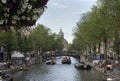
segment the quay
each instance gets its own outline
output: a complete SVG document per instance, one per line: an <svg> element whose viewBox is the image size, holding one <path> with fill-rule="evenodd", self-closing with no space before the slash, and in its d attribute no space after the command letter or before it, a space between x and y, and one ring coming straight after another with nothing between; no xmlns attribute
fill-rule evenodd
<svg viewBox="0 0 120 81"><path fill-rule="evenodd" d="M98 70L96 71L100 72L104 74L104 68L99 67L98 65L95 65L91 62L87 60L89 59L87 59L83 56L81 56L81 60L90 65L94 68L92 69ZM2 71L6 73L12 74L12 76L14 76L16 72L21 71L21 67L24 67L26 65L22 65L20 66L16 66L12 68L4 70ZM113 69L113 72L110 72L110 76L111 75L117 79L117 81L120 81L120 70L116 70L116 67L114 71ZM38 58L34 58L36 57L33 58L29 61L28 66L30 66L34 64L39 62L41 60ZM118 71L119 71L119 72L118 73ZM14 81L14 80L13 79L13 81Z"/></svg>
<svg viewBox="0 0 120 81"><path fill-rule="evenodd" d="M87 60L89 59L87 59L83 56L81 54L81 58L79 58L87 64L91 65L93 68L94 69L104 74L105 72L104 68L99 67L98 65L95 65L91 62ZM112 72L108 72L109 74L117 79L117 81L120 81L120 70L119 70L115 68L114 67Z"/></svg>
<svg viewBox="0 0 120 81"><path fill-rule="evenodd" d="M26 64L22 64L24 65L15 66L10 68L4 69L6 70L2 70L2 72L14 75L16 72L23 70L23 69L26 65ZM35 64L37 59L36 58L32 58L29 62L28 64L27 62L27 67L28 66L32 66L31 65Z"/></svg>

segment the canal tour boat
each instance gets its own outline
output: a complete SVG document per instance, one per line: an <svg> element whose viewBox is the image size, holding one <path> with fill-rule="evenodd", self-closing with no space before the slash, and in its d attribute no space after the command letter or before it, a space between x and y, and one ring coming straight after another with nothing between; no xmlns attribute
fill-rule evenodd
<svg viewBox="0 0 120 81"><path fill-rule="evenodd" d="M52 65L56 64L56 63L54 58L49 58L51 59L47 59L46 62L47 65Z"/></svg>
<svg viewBox="0 0 120 81"><path fill-rule="evenodd" d="M85 62L79 62L81 63L76 63L75 66L76 69L83 70L91 70L92 68L92 66L88 64L83 63Z"/></svg>
<svg viewBox="0 0 120 81"><path fill-rule="evenodd" d="M63 64L71 64L71 58L69 57L64 57L61 62Z"/></svg>

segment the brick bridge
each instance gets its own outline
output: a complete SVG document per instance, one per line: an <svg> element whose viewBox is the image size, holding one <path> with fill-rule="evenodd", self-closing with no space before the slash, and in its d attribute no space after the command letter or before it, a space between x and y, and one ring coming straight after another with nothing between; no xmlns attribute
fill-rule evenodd
<svg viewBox="0 0 120 81"><path fill-rule="evenodd" d="M76 53L61 53L49 54L46 53L46 54L41 55L43 59L44 58L54 57L63 56L69 56L77 58L81 57L80 56L80 55Z"/></svg>

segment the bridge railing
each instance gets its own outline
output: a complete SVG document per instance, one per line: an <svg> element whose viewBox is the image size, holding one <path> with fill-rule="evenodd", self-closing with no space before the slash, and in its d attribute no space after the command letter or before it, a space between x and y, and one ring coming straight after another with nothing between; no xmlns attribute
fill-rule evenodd
<svg viewBox="0 0 120 81"><path fill-rule="evenodd" d="M64 56L70 56L75 57L80 56L80 55L73 53L74 54L68 53L61 53L49 54L46 53L46 54L41 55L44 57L51 57Z"/></svg>

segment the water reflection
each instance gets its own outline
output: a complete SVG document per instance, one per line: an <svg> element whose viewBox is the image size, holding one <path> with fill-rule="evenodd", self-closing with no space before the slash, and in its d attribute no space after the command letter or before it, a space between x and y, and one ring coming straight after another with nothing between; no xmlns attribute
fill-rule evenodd
<svg viewBox="0 0 120 81"><path fill-rule="evenodd" d="M35 65L31 67L29 71L28 71L24 74L25 76L22 81L102 81L101 78L101 74L96 71L92 69L91 71L81 71L74 68L74 64L77 63L76 59L72 58L71 57L72 61L72 64L61 64L61 59L62 58L58 57L56 63L58 64L52 65L47 65L43 63L44 64ZM17 79L16 81L18 81Z"/></svg>

